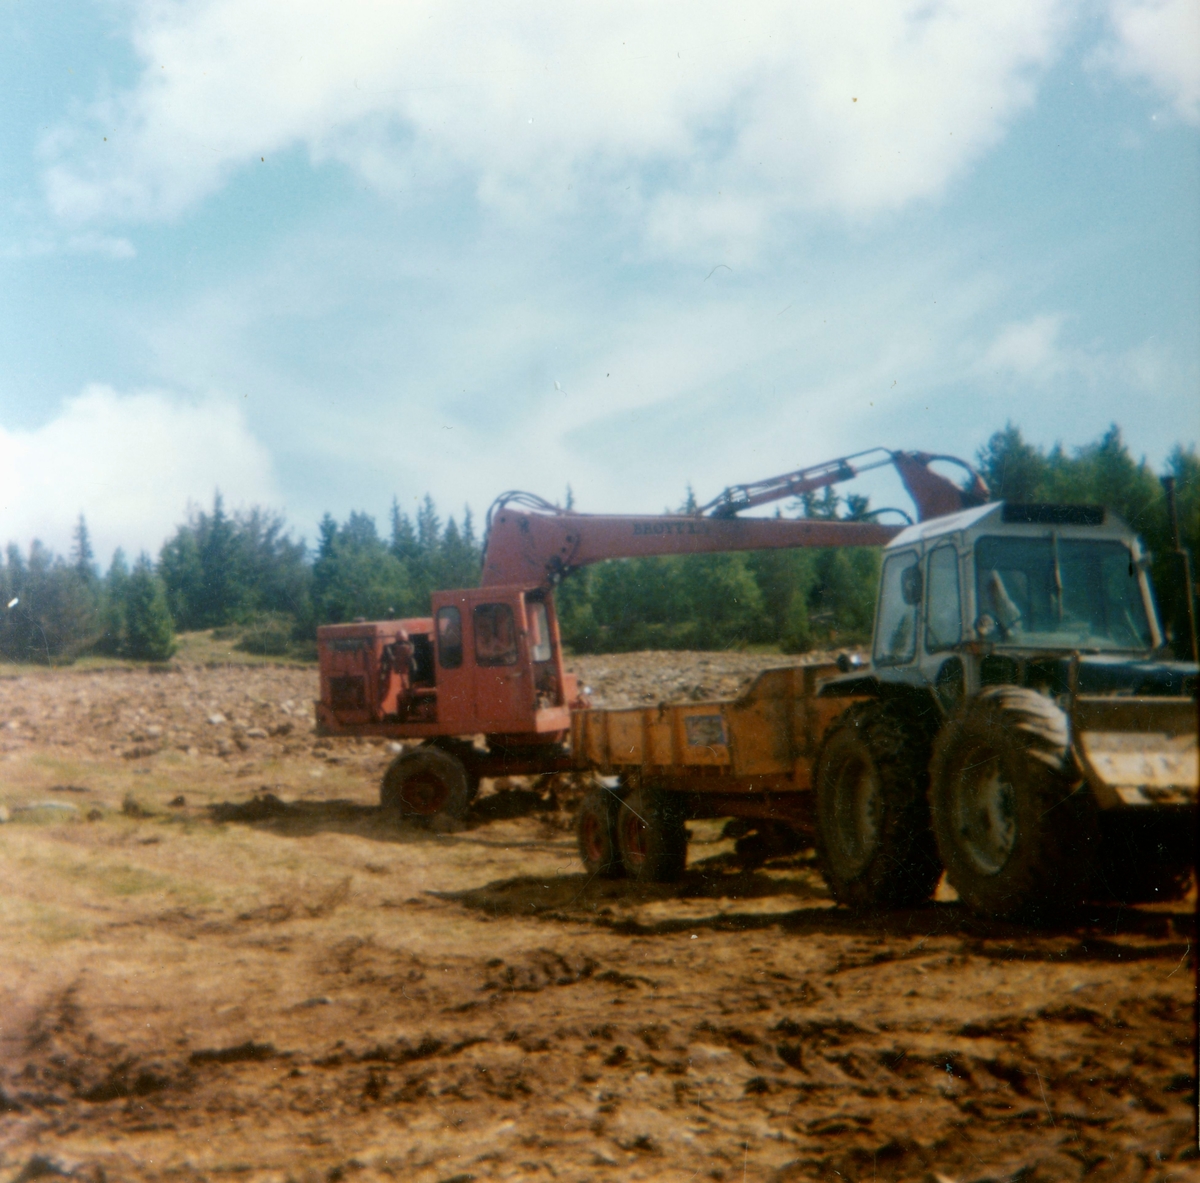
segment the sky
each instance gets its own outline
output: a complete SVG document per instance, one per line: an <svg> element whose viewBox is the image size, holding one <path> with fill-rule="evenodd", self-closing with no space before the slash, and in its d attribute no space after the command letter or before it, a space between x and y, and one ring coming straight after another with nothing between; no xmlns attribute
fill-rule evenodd
<svg viewBox="0 0 1200 1183"><path fill-rule="evenodd" d="M1172 448L1200 438L1200 2L1196 0L883 0L614 1L590 4L277 0L0 0L0 542L39 539L65 553L82 512L103 566L114 548L154 553L194 505L270 506L311 542L323 513L370 512L385 530L393 496L409 512L429 492L443 514L482 513L499 492L521 488L593 512L654 512L740 484L879 445L966 457L1010 419L1037 445L1082 446L1116 421L1134 453L1159 469ZM878 503L904 503L892 477L858 486Z"/></svg>

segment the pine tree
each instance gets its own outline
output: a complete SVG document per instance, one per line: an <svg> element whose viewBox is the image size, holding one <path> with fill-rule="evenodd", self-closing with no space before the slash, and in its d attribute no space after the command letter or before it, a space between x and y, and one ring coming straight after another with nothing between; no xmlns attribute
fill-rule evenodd
<svg viewBox="0 0 1200 1183"><path fill-rule="evenodd" d="M94 565L94 556L84 515L80 512L73 534L73 542L71 556L71 566L85 584L93 585L98 577Z"/></svg>
<svg viewBox="0 0 1200 1183"><path fill-rule="evenodd" d="M101 652L114 655L122 652L126 635L125 618L127 589L130 577L128 566L122 548L117 548L114 552L104 583L100 612L100 637L95 647Z"/></svg>
<svg viewBox="0 0 1200 1183"><path fill-rule="evenodd" d="M427 493L417 513L417 539L420 556L427 564L431 564L436 555L441 533L441 526L435 505L430 495Z"/></svg>
<svg viewBox="0 0 1200 1183"><path fill-rule="evenodd" d="M125 655L136 660L165 661L175 652L176 647L171 617L162 583L154 571L148 555L144 551L139 557L129 577L125 592Z"/></svg>
<svg viewBox="0 0 1200 1183"><path fill-rule="evenodd" d="M1050 464L1040 450L1025 441L1018 427L1009 421L1003 430L995 432L977 454L979 470L994 499L1027 503L1047 499Z"/></svg>
<svg viewBox="0 0 1200 1183"><path fill-rule="evenodd" d="M416 559L420 552L416 533L410 519L400 508L398 500L394 495L391 510L391 538L389 548L393 556L402 562L408 562Z"/></svg>

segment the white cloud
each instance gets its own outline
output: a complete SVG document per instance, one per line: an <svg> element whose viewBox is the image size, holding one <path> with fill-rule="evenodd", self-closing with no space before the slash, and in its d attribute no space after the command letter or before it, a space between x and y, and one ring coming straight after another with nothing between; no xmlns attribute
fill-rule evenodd
<svg viewBox="0 0 1200 1183"><path fill-rule="evenodd" d="M62 552L68 548L73 525L80 511L86 516L98 558L105 561L117 545L132 553L144 548L154 552L185 514L190 499L207 505L218 486L230 507L245 503L279 503L270 456L249 431L240 408L224 400L184 401L159 392L120 394L108 386L93 385L65 404L59 416L37 429L9 431L0 426L0 520L3 524L3 542L15 541L24 547L35 536Z"/></svg>
<svg viewBox="0 0 1200 1183"><path fill-rule="evenodd" d="M74 219L172 216L221 187L233 172L300 144L315 158L347 162L372 183L397 193L465 175L483 201L533 217L585 203L608 206L647 229L652 246L671 252L680 242L742 240L765 229L775 215L814 209L862 217L937 195L1001 136L1014 115L1031 104L1038 73L1053 60L1074 0L910 0L906 3L763 0L742 9L712 0L650 4L634 0L568 7L530 0L499 6L466 0L385 5L359 0L333 6L322 0L214 0L190 5L141 0L132 34L142 71L132 90L96 104L89 122L59 129L46 143L48 195L58 214Z"/></svg>
<svg viewBox="0 0 1200 1183"><path fill-rule="evenodd" d="M1195 360L1181 355L1168 344L1153 337L1123 348L1115 348L1103 339L1080 343L1069 339L1070 318L1062 313L1045 313L1001 327L973 370L981 381L994 389L1021 390L1038 417L1046 416L1053 404L1075 407L1076 424L1096 414L1129 427L1165 427L1172 440L1187 439L1190 423L1179 421L1169 410L1181 391L1195 389Z"/></svg>
<svg viewBox="0 0 1200 1183"><path fill-rule="evenodd" d="M1060 339L1065 317L1060 313L1043 314L1021 322L1011 323L1001 329L982 357L979 368L983 374L998 375L1005 374L1024 379L1045 380L1078 367L1079 357L1071 355L1063 346Z"/></svg>
<svg viewBox="0 0 1200 1183"><path fill-rule="evenodd" d="M1101 52L1100 60L1124 76L1146 82L1187 122L1200 125L1200 5L1194 0L1114 0L1109 11L1116 41Z"/></svg>

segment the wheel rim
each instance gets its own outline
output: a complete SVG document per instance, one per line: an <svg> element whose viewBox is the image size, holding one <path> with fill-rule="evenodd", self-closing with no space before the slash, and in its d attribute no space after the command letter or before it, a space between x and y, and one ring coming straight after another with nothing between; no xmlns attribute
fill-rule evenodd
<svg viewBox="0 0 1200 1183"><path fill-rule="evenodd" d="M647 855L647 825L627 804L622 812L622 852L633 868L640 868L645 862Z"/></svg>
<svg viewBox="0 0 1200 1183"><path fill-rule="evenodd" d="M879 777L873 765L863 759L849 758L842 765L838 773L835 786L834 825L842 864L846 873L852 875L864 869L871 859L878 844L881 798Z"/></svg>
<svg viewBox="0 0 1200 1183"><path fill-rule="evenodd" d="M605 829L600 818L593 813L589 812L583 818L580 837L585 859L589 863L597 865L605 861Z"/></svg>
<svg viewBox="0 0 1200 1183"><path fill-rule="evenodd" d="M404 812L424 816L431 816L443 810L449 796L449 790L442 780L432 773L420 772L408 778L404 783L400 793Z"/></svg>
<svg viewBox="0 0 1200 1183"><path fill-rule="evenodd" d="M960 845L976 869L986 875L995 875L1001 871L1010 858L1017 840L1014 788L1006 775L996 752L987 747L971 749L963 758L959 774L954 780L953 814Z"/></svg>

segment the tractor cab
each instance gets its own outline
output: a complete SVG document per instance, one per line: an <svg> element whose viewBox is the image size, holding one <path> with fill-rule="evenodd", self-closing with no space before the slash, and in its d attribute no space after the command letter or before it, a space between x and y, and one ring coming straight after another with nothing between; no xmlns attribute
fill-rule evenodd
<svg viewBox="0 0 1200 1183"><path fill-rule="evenodd" d="M885 549L871 661L874 681L932 690L946 713L988 685L1028 685L1056 697L1066 692L1171 695L1190 694L1187 663L1165 662L1157 656L1163 641L1143 548L1135 532L1116 516L1098 506L988 504L906 528Z"/></svg>
<svg viewBox="0 0 1200 1183"><path fill-rule="evenodd" d="M318 630L321 694L317 710L319 730L327 734L351 732L401 738L426 738L480 733L524 738L527 743L558 742L569 727L569 708L579 695L575 677L564 672L558 628L551 594L542 588L502 587L434 592L431 617L322 626Z"/></svg>

